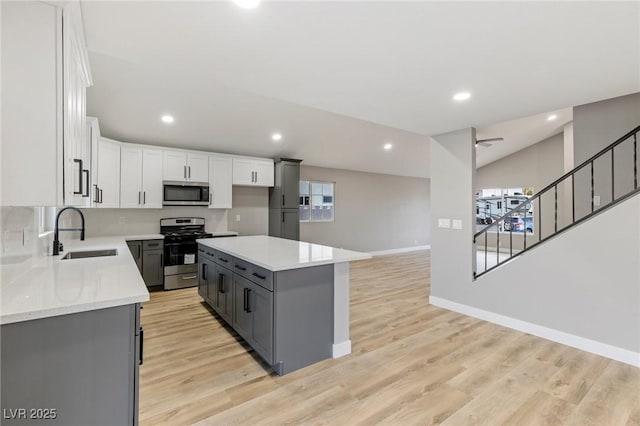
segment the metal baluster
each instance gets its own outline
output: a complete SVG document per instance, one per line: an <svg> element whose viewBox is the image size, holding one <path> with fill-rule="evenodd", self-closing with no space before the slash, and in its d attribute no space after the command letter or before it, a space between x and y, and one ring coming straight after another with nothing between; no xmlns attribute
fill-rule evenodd
<svg viewBox="0 0 640 426"><path fill-rule="evenodd" d="M484 272L486 272L487 268L487 255L488 249L487 245L488 237L488 228L484 230L485 248L485 259Z"/></svg>
<svg viewBox="0 0 640 426"><path fill-rule="evenodd" d="M593 214L594 208L594 162L592 159L590 163L591 175L591 211Z"/></svg>
<svg viewBox="0 0 640 426"><path fill-rule="evenodd" d="M496 228L496 266L500 264L499 253L499 243L500 225L499 227L497 220L496 222L497 225ZM504 224L504 219L503 221L503 226Z"/></svg>
<svg viewBox="0 0 640 426"><path fill-rule="evenodd" d="M558 231L558 198L557 185L555 185L554 188L554 210L555 208L554 215L554 232L557 233Z"/></svg>
<svg viewBox="0 0 640 426"><path fill-rule="evenodd" d="M611 148L611 187L612 195L611 193L612 198L611 202L613 203L615 200L615 193L614 178L615 174L614 159L614 152L615 146Z"/></svg>
<svg viewBox="0 0 640 426"><path fill-rule="evenodd" d="M638 183L637 162L637 134L638 133L634 134L634 153L633 157L634 161L634 189L638 189Z"/></svg>
<svg viewBox="0 0 640 426"><path fill-rule="evenodd" d="M572 199L572 223L575 223L575 173L571 175L572 181L572 187L571 191Z"/></svg>
<svg viewBox="0 0 640 426"><path fill-rule="evenodd" d="M542 196L541 194L538 198L539 204L538 220L538 224L539 242L543 241L542 240L542 208L541 210L542 202ZM532 223L534 219L532 217Z"/></svg>

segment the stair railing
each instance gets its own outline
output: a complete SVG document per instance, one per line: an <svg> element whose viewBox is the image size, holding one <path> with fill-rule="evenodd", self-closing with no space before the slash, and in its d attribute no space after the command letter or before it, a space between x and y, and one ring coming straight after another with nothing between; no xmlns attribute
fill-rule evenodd
<svg viewBox="0 0 640 426"><path fill-rule="evenodd" d="M536 246L639 192L638 181L638 144L640 125L605 148L506 213L476 233L473 240L476 253L476 260L473 275L475 279L485 274ZM603 204L596 190L601 193L611 190L610 198ZM632 160L632 172L619 164L625 161L629 167ZM590 198L590 202L582 203L585 194ZM567 212L569 203L571 213Z"/></svg>

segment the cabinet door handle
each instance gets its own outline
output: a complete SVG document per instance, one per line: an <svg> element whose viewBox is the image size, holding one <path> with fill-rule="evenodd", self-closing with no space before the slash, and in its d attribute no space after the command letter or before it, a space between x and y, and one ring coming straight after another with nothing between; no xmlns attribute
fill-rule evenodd
<svg viewBox="0 0 640 426"><path fill-rule="evenodd" d="M244 288L243 291L243 311L246 312L247 312L247 288Z"/></svg>
<svg viewBox="0 0 640 426"><path fill-rule="evenodd" d="M187 174L186 169L186 165L184 166L183 167L183 176L186 180Z"/></svg>
<svg viewBox="0 0 640 426"><path fill-rule="evenodd" d="M142 204L141 201L141 191L139 191L138 198L138 203L139 205Z"/></svg>
<svg viewBox="0 0 640 426"><path fill-rule="evenodd" d="M101 189L99 189L99 203L102 204L103 202L103 190Z"/></svg>
<svg viewBox="0 0 640 426"><path fill-rule="evenodd" d="M100 202L99 201L98 196L98 188L97 184L93 184L94 190L94 198L93 202L96 203Z"/></svg>
<svg viewBox="0 0 640 426"><path fill-rule="evenodd" d="M225 292L224 281L224 274L220 273L219 275L218 286L218 292L222 294L226 293Z"/></svg>
<svg viewBox="0 0 640 426"><path fill-rule="evenodd" d="M247 307L246 311L247 313L251 313L252 312L250 306L250 295L251 289L246 288L246 307Z"/></svg>
<svg viewBox="0 0 640 426"><path fill-rule="evenodd" d="M205 263L203 263L202 266L202 278L205 280L207 280L208 265Z"/></svg>
<svg viewBox="0 0 640 426"><path fill-rule="evenodd" d="M252 275L253 276L263 280L267 279L266 278L266 276L263 276L258 274L254 272Z"/></svg>
<svg viewBox="0 0 640 426"><path fill-rule="evenodd" d="M191 168L192 167L188 166L188 178L191 178Z"/></svg>
<svg viewBox="0 0 640 426"><path fill-rule="evenodd" d="M282 206L285 206L285 196L283 193L282 198Z"/></svg>
<svg viewBox="0 0 640 426"><path fill-rule="evenodd" d="M143 204L146 204L146 191L143 191Z"/></svg>
<svg viewBox="0 0 640 426"><path fill-rule="evenodd" d="M143 364L143 360L144 342L144 331L142 325L139 330L140 340L140 352L139 365L141 365Z"/></svg>
<svg viewBox="0 0 640 426"><path fill-rule="evenodd" d="M209 205L213 204L212 203L212 192L210 192L209 195Z"/></svg>
<svg viewBox="0 0 640 426"><path fill-rule="evenodd" d="M89 189L90 186L89 181L89 170L85 169L82 170L82 171L86 176L86 186L85 184L86 193L83 193L82 197L88 198L89 196L90 198Z"/></svg>
<svg viewBox="0 0 640 426"><path fill-rule="evenodd" d="M197 275L189 275L187 276L181 276L182 280L188 280L192 279L197 278Z"/></svg>
<svg viewBox="0 0 640 426"><path fill-rule="evenodd" d="M285 220L285 212L282 212L282 221L284 224Z"/></svg>
<svg viewBox="0 0 640 426"><path fill-rule="evenodd" d="M82 177L83 171L83 163L82 159L75 159L74 157L73 161L74 163L78 163L79 166L78 171L78 184L79 186L78 191L73 191L74 195L83 195L84 191L83 190L83 175Z"/></svg>
<svg viewBox="0 0 640 426"><path fill-rule="evenodd" d="M140 259L141 257L141 245L137 245L137 258Z"/></svg>
<svg viewBox="0 0 640 426"><path fill-rule="evenodd" d="M236 268L242 271L246 271L247 268L245 267L239 266L241 265L236 264L235 267Z"/></svg>

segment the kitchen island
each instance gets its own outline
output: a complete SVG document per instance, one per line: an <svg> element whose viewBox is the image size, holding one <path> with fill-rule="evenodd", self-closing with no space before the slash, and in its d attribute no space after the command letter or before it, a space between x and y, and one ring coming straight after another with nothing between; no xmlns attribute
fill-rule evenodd
<svg viewBox="0 0 640 426"><path fill-rule="evenodd" d="M349 337L349 262L372 258L369 254L315 244L265 236L243 236L230 239L199 239L198 257L199 267L199 294L279 375L285 374L327 358L344 356L352 352Z"/></svg>

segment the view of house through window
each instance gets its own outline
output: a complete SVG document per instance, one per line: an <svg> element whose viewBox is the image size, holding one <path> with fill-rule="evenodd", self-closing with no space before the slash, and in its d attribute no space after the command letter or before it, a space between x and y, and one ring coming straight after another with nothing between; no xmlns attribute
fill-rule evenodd
<svg viewBox="0 0 640 426"><path fill-rule="evenodd" d="M530 196L534 194L534 189L531 187L520 187L518 188L495 188L483 189L476 194L476 221L478 225L489 225L504 215L510 213L508 220L503 221L500 225L500 231L526 232L531 233L534 231L534 212L532 203L525 204L524 206L514 210L524 202L528 200Z"/></svg>
<svg viewBox="0 0 640 426"><path fill-rule="evenodd" d="M335 184L331 182L300 181L300 186L299 217L301 222L320 222L333 221L335 208L334 199L334 188Z"/></svg>

